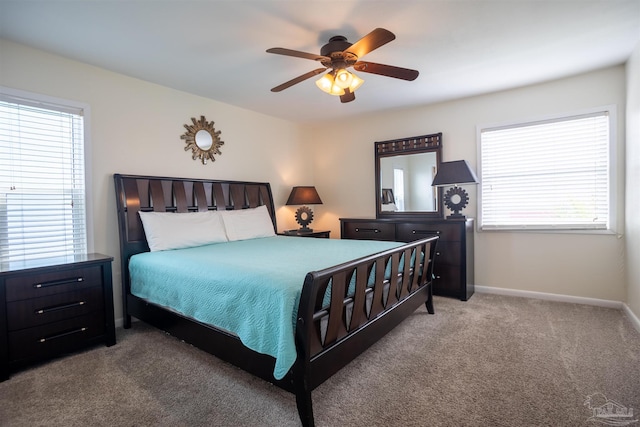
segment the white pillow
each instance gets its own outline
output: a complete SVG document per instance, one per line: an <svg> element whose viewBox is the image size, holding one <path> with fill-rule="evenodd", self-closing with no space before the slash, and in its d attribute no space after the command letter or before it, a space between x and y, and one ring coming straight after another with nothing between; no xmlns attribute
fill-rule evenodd
<svg viewBox="0 0 640 427"><path fill-rule="evenodd" d="M275 236L273 223L265 204L255 208L227 211L221 211L222 216L227 236L229 241L244 240L249 239Z"/></svg>
<svg viewBox="0 0 640 427"><path fill-rule="evenodd" d="M215 243L228 241L220 213L215 211L184 213L156 212L138 212L142 221L147 241L151 251L158 251L198 246Z"/></svg>

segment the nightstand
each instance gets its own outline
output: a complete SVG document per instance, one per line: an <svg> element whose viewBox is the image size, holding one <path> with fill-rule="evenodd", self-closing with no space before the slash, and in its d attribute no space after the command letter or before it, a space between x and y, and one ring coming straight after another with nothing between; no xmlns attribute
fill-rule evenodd
<svg viewBox="0 0 640 427"><path fill-rule="evenodd" d="M102 342L108 346L116 344L111 264L114 258L99 254L86 254L75 256L43 259L4 265L0 265L0 381L8 379L10 372L19 367L65 354Z"/></svg>
<svg viewBox="0 0 640 427"><path fill-rule="evenodd" d="M277 235L292 236L303 237L326 238L330 238L330 230L317 231L317 230L309 232L302 232L298 230L287 230Z"/></svg>

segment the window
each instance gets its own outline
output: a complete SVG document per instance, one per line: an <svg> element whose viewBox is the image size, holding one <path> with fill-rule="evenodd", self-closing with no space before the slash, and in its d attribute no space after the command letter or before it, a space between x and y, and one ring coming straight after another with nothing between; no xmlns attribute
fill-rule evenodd
<svg viewBox="0 0 640 427"><path fill-rule="evenodd" d="M7 263L56 256L67 256L87 252L87 224L85 188L84 127L84 107L56 104L43 99L28 99L17 92L0 88L0 135L0 262Z"/></svg>
<svg viewBox="0 0 640 427"><path fill-rule="evenodd" d="M404 173L403 169L394 168L393 173L394 171L394 187L393 189L395 194L396 204L397 210L401 211L405 211L405 194Z"/></svg>
<svg viewBox="0 0 640 427"><path fill-rule="evenodd" d="M610 230L612 218L612 179L611 164L613 141L610 128L615 109L609 108L582 114L528 123L484 128L480 129L480 229L485 230L515 229L524 230Z"/></svg>

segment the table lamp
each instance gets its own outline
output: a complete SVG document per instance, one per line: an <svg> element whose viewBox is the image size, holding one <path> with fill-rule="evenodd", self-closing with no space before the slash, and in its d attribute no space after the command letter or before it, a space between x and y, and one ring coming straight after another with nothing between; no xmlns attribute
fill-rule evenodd
<svg viewBox="0 0 640 427"><path fill-rule="evenodd" d="M452 186L444 195L443 199L444 203L453 213L446 218L449 219L466 219L460 212L463 208L467 206L469 199L468 193L457 185L466 184L475 184L479 183L478 179L465 160L457 160L459 161L443 162L438 166L436 175L434 178L432 185L437 187Z"/></svg>
<svg viewBox="0 0 640 427"><path fill-rule="evenodd" d="M319 204L323 204L314 186L294 186L285 205L296 205ZM296 222L302 227L297 231L306 233L314 231L307 226L313 221L313 213L309 207L305 206L300 206L296 212Z"/></svg>

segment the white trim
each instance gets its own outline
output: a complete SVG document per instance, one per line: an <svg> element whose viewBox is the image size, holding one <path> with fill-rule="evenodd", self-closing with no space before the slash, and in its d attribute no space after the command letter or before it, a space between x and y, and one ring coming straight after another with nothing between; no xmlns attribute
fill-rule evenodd
<svg viewBox="0 0 640 427"><path fill-rule="evenodd" d="M503 295L529 298L554 301L588 305L619 309L623 309L624 303L619 301L607 300L583 297L579 297L568 295L547 293L531 291L517 290L512 289L481 286L476 285L475 290L480 293Z"/></svg>
<svg viewBox="0 0 640 427"><path fill-rule="evenodd" d="M588 305L618 309L624 312L636 331L640 333L640 320L627 304L622 302L617 301L573 296L567 295L518 290L475 285L474 289L479 293L502 295L529 298L554 301Z"/></svg>
<svg viewBox="0 0 640 427"><path fill-rule="evenodd" d="M622 306L622 310L624 311L636 330L640 333L640 320L636 315L630 308L628 305L623 303Z"/></svg>

